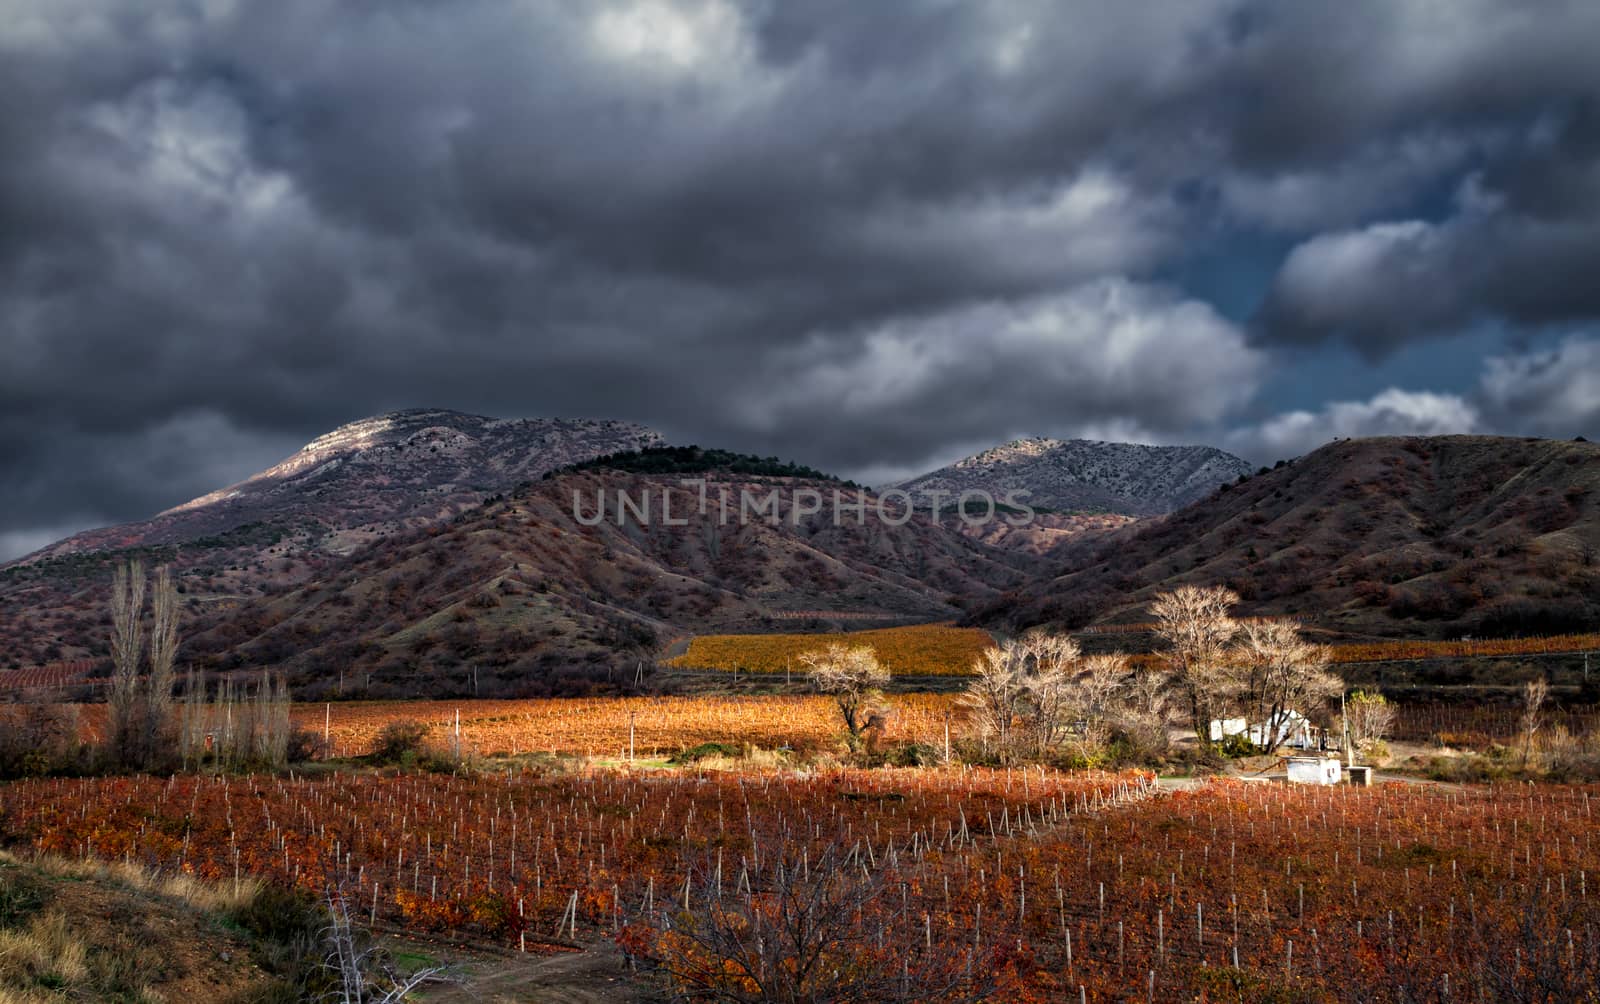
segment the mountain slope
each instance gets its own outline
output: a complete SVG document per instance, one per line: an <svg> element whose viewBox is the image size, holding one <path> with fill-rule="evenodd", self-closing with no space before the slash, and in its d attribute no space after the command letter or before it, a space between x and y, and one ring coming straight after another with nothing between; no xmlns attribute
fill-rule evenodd
<svg viewBox="0 0 1600 1004"><path fill-rule="evenodd" d="M19 565L98 550L194 542L258 523L322 530L321 548L338 551L371 534L372 528L412 525L448 516L488 495L503 492L554 469L609 453L659 443L660 435L640 425L609 420L495 419L444 410L414 409L354 421L318 438L283 462L244 481L167 510L147 521L80 533L23 558Z"/></svg>
<svg viewBox="0 0 1600 1004"><path fill-rule="evenodd" d="M1063 551L1063 573L994 604L982 616L989 621L1013 625L1144 619L1143 607L1156 592L1181 584L1227 584L1241 594L1246 613L1283 613L1316 618L1319 623L1365 633L1510 634L1593 627L1600 618L1600 448L1589 443L1477 436L1375 438L1335 442L1289 464L1221 489L1186 509L1084 541Z"/></svg>
<svg viewBox="0 0 1600 1004"><path fill-rule="evenodd" d="M986 490L998 499L1010 490L1025 489L1033 494L1025 498L1033 507L1068 512L1103 512L1144 517L1169 512L1205 496L1216 487L1253 471L1244 460L1208 446L1165 447L1081 440L1034 438L1010 442L893 486L919 494L934 490L957 494L966 490Z"/></svg>
<svg viewBox="0 0 1600 1004"><path fill-rule="evenodd" d="M439 410L411 410L356 421L323 435L272 469L141 522L83 532L0 568L0 667L39 664L98 655L104 652L103 609L111 565L130 557L174 565L191 606L233 605L269 589L316 579L345 556L385 537L440 523L550 471L607 454L658 443L661 436L642 426L618 421L545 419L503 420Z"/></svg>
<svg viewBox="0 0 1600 1004"><path fill-rule="evenodd" d="M953 619L964 613L959 601L984 602L1026 583L1038 562L1026 554L993 549L918 515L902 526L849 518L836 526L828 513L794 516L794 492L807 489L857 495L840 483L707 472L710 505L702 512L696 490L680 486L681 473L658 476L585 470L543 480L450 522L374 543L319 578L243 604L197 623L186 656L213 669L268 665L290 670L298 693L310 697L333 692L342 673L349 689L375 696L571 693L586 690L687 632L794 628L838 614L891 622ZM780 493L779 519L722 522L715 500L724 487L731 495ZM617 490L635 500L650 497L654 521L619 515ZM595 526L578 519L596 512L596 492L607 498L607 517ZM662 497L670 495L671 524L664 520Z"/></svg>

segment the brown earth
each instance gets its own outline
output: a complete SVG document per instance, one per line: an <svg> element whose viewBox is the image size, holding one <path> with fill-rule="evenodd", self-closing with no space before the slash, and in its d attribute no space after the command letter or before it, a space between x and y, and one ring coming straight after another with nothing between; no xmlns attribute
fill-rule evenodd
<svg viewBox="0 0 1600 1004"><path fill-rule="evenodd" d="M1593 629L1600 617L1600 444L1479 436L1347 439L1220 490L1185 510L1077 541L1061 553L1060 571L990 605L977 620L1013 628L1037 623L1084 624L1148 620L1146 605L1156 593L1184 584L1225 584L1240 593L1242 615L1294 615L1349 634L1439 637L1544 634Z"/></svg>

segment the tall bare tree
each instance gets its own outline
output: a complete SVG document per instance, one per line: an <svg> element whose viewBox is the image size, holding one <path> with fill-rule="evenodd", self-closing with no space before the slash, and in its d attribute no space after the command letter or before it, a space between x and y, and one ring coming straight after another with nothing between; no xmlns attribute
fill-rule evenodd
<svg viewBox="0 0 1600 1004"><path fill-rule="evenodd" d="M1240 600L1236 593L1226 588L1185 586L1157 596L1149 607L1157 622L1156 635L1166 643L1165 653L1173 684L1202 747L1210 743L1210 724L1227 705L1237 686L1228 648L1239 630L1239 624L1230 613Z"/></svg>
<svg viewBox="0 0 1600 1004"><path fill-rule="evenodd" d="M1523 752L1522 761L1525 768L1531 755L1533 741L1542 724L1542 709L1549 695L1549 686L1547 680L1541 677L1525 683L1523 690L1523 707L1521 717L1521 728L1523 735Z"/></svg>
<svg viewBox="0 0 1600 1004"><path fill-rule="evenodd" d="M1139 702L1133 689L1128 657L1120 652L1082 656L1077 674L1072 679L1071 706L1078 725L1077 739L1081 752L1087 756L1103 749L1111 737L1112 730L1117 727L1132 728L1133 711Z"/></svg>
<svg viewBox="0 0 1600 1004"><path fill-rule="evenodd" d="M974 676L957 702L965 710L973 729L986 746L992 746L1004 758L1010 755L1013 745L1012 736L1017 723L1025 696L1024 679L1027 658L1024 648L1014 639L1007 639L998 645L982 651L973 663Z"/></svg>
<svg viewBox="0 0 1600 1004"><path fill-rule="evenodd" d="M166 747L172 728L172 705L178 635L179 604L169 565L157 568L152 600L153 619L150 631L148 693L146 704L147 719L144 738L151 752Z"/></svg>
<svg viewBox="0 0 1600 1004"><path fill-rule="evenodd" d="M1072 721L1078 717L1082 702L1078 678L1082 649L1068 636L1034 632L1023 637L1019 643L1023 658L1021 680L1023 701L1020 710L1028 752L1040 756L1055 748L1062 740Z"/></svg>
<svg viewBox="0 0 1600 1004"><path fill-rule="evenodd" d="M812 684L820 691L833 696L846 726L853 749L859 744L863 731L870 726L875 718L881 722L888 709L881 692L889 682L890 674L879 662L875 650L868 646L850 646L840 643L831 643L823 648L806 652L799 656L799 662L806 667Z"/></svg>
<svg viewBox="0 0 1600 1004"><path fill-rule="evenodd" d="M1100 673L1086 673L1086 662L1076 640L1059 635L1034 631L1019 638L1009 638L981 654L973 665L974 677L960 700L977 735L1004 760L1020 755L1042 756L1061 746L1070 734L1089 740L1082 726L1093 714L1092 708L1103 699L1098 687L1116 685Z"/></svg>
<svg viewBox="0 0 1600 1004"><path fill-rule="evenodd" d="M125 764L136 756L141 723L138 719L139 668L143 649L143 616L145 584L142 563L135 559L114 569L110 604L112 621L111 650L113 669L108 700L110 716L110 737L115 755Z"/></svg>
<svg viewBox="0 0 1600 1004"><path fill-rule="evenodd" d="M1281 744L1292 712L1310 716L1322 711L1328 701L1342 693L1343 681L1327 672L1331 659L1326 648L1306 641L1295 623L1287 621L1245 623L1233 658L1240 668L1246 706L1262 729L1262 746L1271 751Z"/></svg>

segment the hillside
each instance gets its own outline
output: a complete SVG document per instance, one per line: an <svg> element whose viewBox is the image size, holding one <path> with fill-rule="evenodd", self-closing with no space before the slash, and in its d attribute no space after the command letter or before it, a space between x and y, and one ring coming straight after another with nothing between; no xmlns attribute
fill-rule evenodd
<svg viewBox="0 0 1600 1004"><path fill-rule="evenodd" d="M614 420L495 419L441 410L418 409L391 413L349 423L321 436L278 465L238 483L180 505L143 522L86 531L49 546L12 564L34 564L94 551L223 541L245 529L269 528L323 551L345 553L378 533L448 517L488 495L504 491L556 469L605 454L656 444L661 436L642 426Z"/></svg>
<svg viewBox="0 0 1600 1004"><path fill-rule="evenodd" d="M1145 516L1167 513L1206 496L1220 484L1230 482L1253 471L1247 462L1223 451L1203 446L1159 446L1079 440L1032 438L1010 442L893 486L912 492L943 491L955 495L967 490L985 490L998 499L1011 490L1027 489L1026 501L1035 508L1069 513L1082 512Z"/></svg>
<svg viewBox="0 0 1600 1004"><path fill-rule="evenodd" d="M21 1002L47 1000L152 1001L160 1000L237 1001L281 999L292 991L285 980L277 998L270 995L278 982L265 966L289 962L288 946L255 937L250 929L265 913L251 902L276 902L284 897L260 897L258 883L249 880L237 893L232 883L209 884L182 872L161 876L130 862L102 863L78 859L20 857L0 852L0 1000Z"/></svg>
<svg viewBox="0 0 1600 1004"><path fill-rule="evenodd" d="M642 426L619 421L544 419L501 420L438 410L410 410L359 420L323 435L283 462L244 481L183 504L143 522L82 532L0 568L0 667L38 664L99 654L104 651L102 597L111 564L135 556L149 564L172 563L181 573L181 588L198 607L228 606L270 588L317 579L345 556L387 536L437 524L554 470L600 456L659 443L660 435Z"/></svg>
<svg viewBox="0 0 1600 1004"><path fill-rule="evenodd" d="M980 617L987 622L1015 626L1044 622L1070 624L1143 619L1142 607L1157 592L1181 584L1227 583L1243 597L1243 612L1294 614L1352 632L1377 634L1502 635L1594 628L1600 618L1600 447L1592 443L1477 436L1346 439L1217 492L1178 512L1084 540L1057 553L1064 563L1062 573L993 604Z"/></svg>
<svg viewBox="0 0 1600 1004"><path fill-rule="evenodd" d="M267 665L288 669L301 696L344 690L375 696L573 693L625 678L616 669L652 659L671 639L694 632L826 626L832 613L853 624L947 620L1028 582L1039 561L1023 552L991 548L920 516L901 526L847 519L835 526L827 513L793 518L793 492L804 489L857 493L836 483L708 472L710 506L700 512L696 490L680 487L680 478L592 470L543 480L444 524L377 541L308 584L292 584L194 622L184 656L211 670ZM721 521L715 500L720 491L781 492L781 520ZM656 518L646 525L631 514L619 522L614 494L651 498ZM597 491L609 500L605 521L587 526L574 515L574 498L592 519ZM667 526L660 508L665 493L675 524Z"/></svg>

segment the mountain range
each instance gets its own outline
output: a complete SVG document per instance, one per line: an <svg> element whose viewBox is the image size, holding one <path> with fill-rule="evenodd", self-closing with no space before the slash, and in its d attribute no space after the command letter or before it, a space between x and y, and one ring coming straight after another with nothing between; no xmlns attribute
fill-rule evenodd
<svg viewBox="0 0 1600 1004"><path fill-rule="evenodd" d="M940 491L956 496L967 490L985 490L998 498L1013 490L1026 490L1028 505L1061 513L1106 513L1133 516L1159 515L1178 509L1209 494L1218 485L1251 473L1255 468L1240 458L1209 446L1159 446L1095 441L1030 438L1011 441L940 469L890 486L917 493Z"/></svg>
<svg viewBox="0 0 1600 1004"><path fill-rule="evenodd" d="M345 553L381 534L446 519L484 500L553 470L609 453L657 445L662 436L644 426L615 420L495 419L438 409L414 409L350 422L316 439L279 464L238 483L177 506L146 521L79 533L22 559L26 564L90 552L210 541L246 527L270 527L289 538L289 548Z"/></svg>
<svg viewBox="0 0 1600 1004"><path fill-rule="evenodd" d="M336 674L360 674L364 695L387 696L575 693L608 679L619 662L630 669L693 633L878 625L958 619L970 602L986 602L1028 583L1041 570L1036 557L989 547L922 515L896 526L869 519L835 525L828 514L794 514L794 499L800 490L834 491L839 483L708 470L701 472L711 494L781 495L776 518L723 523L715 505L700 509L697 490L681 486L682 471L664 477L594 469L543 480L440 525L378 541L312 579L271 589L253 602L194 621L187 651L196 664L220 670L267 664L290 669L298 692L311 697L331 691ZM657 518L642 522L614 502L617 490L648 503ZM605 518L588 525L597 514L596 497L608 498Z"/></svg>
<svg viewBox="0 0 1600 1004"><path fill-rule="evenodd" d="M106 598L112 565L131 557L174 565L185 604L184 664L219 671L273 667L289 672L297 693L396 696L579 692L611 681L619 666L651 660L692 634L962 620L1000 630L1140 621L1153 594L1183 583L1226 583L1242 596L1245 612L1293 614L1348 635L1521 633L1593 627L1600 595L1600 446L1488 436L1344 440L1253 475L1242 460L1213 449L1023 439L903 484L907 489L1028 491L1041 512L1029 526L968 526L949 512L919 511L901 523L842 521L796 508L805 491L875 506L871 492L790 463L695 447L664 447L654 431L625 422L495 419L422 409L363 419L319 438L273 469L139 523L82 533L0 568L0 667L105 657ZM707 494L781 494L775 519L725 522L683 478L703 477ZM615 493L668 500L674 521L626 518ZM612 500L603 519L585 518L597 498Z"/></svg>
<svg viewBox="0 0 1600 1004"><path fill-rule="evenodd" d="M1343 439L1268 471L1222 487L1183 510L1077 540L1056 552L1057 572L993 603L978 619L1011 629L1042 623L1066 626L1145 619L1145 605L1157 593L1184 584L1226 584L1241 596L1245 613L1293 615L1353 633L1437 636L1526 634L1593 629L1600 617L1600 446L1589 442L1481 436Z"/></svg>

